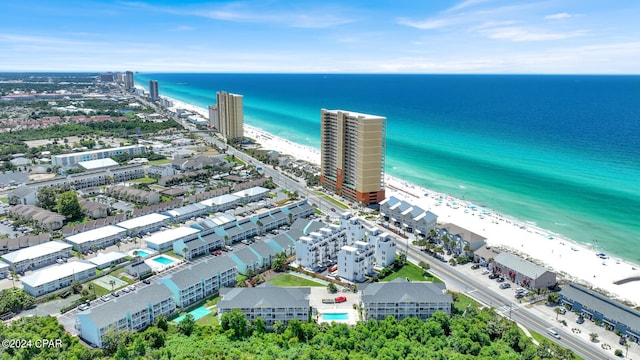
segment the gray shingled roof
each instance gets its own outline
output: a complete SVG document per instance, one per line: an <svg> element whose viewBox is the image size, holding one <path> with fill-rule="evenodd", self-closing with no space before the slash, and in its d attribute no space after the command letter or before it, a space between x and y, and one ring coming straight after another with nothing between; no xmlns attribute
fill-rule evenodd
<svg viewBox="0 0 640 360"><path fill-rule="evenodd" d="M606 318L625 325L636 333L640 333L640 312L626 306L597 293L579 285L575 284L570 284L561 290L560 295L564 298L580 303L584 308L601 313Z"/></svg>
<svg viewBox="0 0 640 360"><path fill-rule="evenodd" d="M536 279L544 273L550 271L524 259L520 257L506 252L503 252L497 255L496 255L494 259L496 263L504 266L510 269L512 269L532 279Z"/></svg>
<svg viewBox="0 0 640 360"><path fill-rule="evenodd" d="M249 247L254 250L254 251L264 258L265 258L276 255L272 248L267 245L264 241L257 241Z"/></svg>
<svg viewBox="0 0 640 360"><path fill-rule="evenodd" d="M317 231L321 228L326 226L326 224L314 221L315 220L301 219L297 219L292 224L288 233L291 238L296 239L304 235L308 235L309 233Z"/></svg>
<svg viewBox="0 0 640 360"><path fill-rule="evenodd" d="M195 265L192 265L180 271L174 273L169 277L165 278L172 282L181 289L189 287L198 282L202 279L211 277L216 274L226 271L237 266L236 263L227 256L217 256L219 257L210 258L202 262Z"/></svg>
<svg viewBox="0 0 640 360"><path fill-rule="evenodd" d="M277 308L289 307L296 308L305 308L309 307L309 300L310 288L306 287L299 287L281 288L273 286L260 286L255 288L224 288L220 290L221 300L217 303L218 309L225 310L239 308L264 308L262 307Z"/></svg>
<svg viewBox="0 0 640 360"><path fill-rule="evenodd" d="M461 227L457 225L448 223L443 225L440 229L445 229L449 234L454 235L458 235L464 240L471 242L481 241L486 240L486 238L471 231L467 229Z"/></svg>
<svg viewBox="0 0 640 360"><path fill-rule="evenodd" d="M451 302L452 298L450 294L445 294L446 286L442 283L410 282L400 278L388 282L382 282L359 285L362 292L362 301L365 305L369 303L422 302L441 302L446 301Z"/></svg>
<svg viewBox="0 0 640 360"><path fill-rule="evenodd" d="M235 252L234 251L235 256L239 259L246 265L257 263L259 259L258 258L253 251L247 247Z"/></svg>
<svg viewBox="0 0 640 360"><path fill-rule="evenodd" d="M124 317L126 313L133 313L148 307L150 303L151 305L172 297L171 293L165 286L157 284L153 284L137 290L131 293L122 295L108 302L99 305L89 310L86 314L94 323L98 329L112 323L113 321ZM81 313L80 316L85 314Z"/></svg>

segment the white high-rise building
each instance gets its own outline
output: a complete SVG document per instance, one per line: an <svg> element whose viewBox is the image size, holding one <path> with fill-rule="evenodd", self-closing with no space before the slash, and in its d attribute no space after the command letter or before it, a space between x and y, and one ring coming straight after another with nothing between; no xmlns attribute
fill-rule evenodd
<svg viewBox="0 0 640 360"><path fill-rule="evenodd" d="M338 276L352 282L361 282L366 279L365 275L371 274L373 271L373 266L375 251L375 247L372 245L358 240L353 246L345 246L339 251L338 258Z"/></svg>
<svg viewBox="0 0 640 360"><path fill-rule="evenodd" d="M341 228L346 230L347 240L347 244L350 245L354 244L357 241L363 241L365 237L365 230L364 226L361 221L350 212L346 212L341 214L339 219Z"/></svg>
<svg viewBox="0 0 640 360"><path fill-rule="evenodd" d="M220 126L218 114L218 106L216 105L212 105L208 107L209 117L209 126L215 128L218 132L220 127Z"/></svg>
<svg viewBox="0 0 640 360"><path fill-rule="evenodd" d="M312 232L305 236L301 236L296 243L296 261L300 266L313 269L320 267L324 263L331 259L335 259L340 249L347 244L347 240L345 230L334 224L331 224L326 227L321 228L316 232Z"/></svg>

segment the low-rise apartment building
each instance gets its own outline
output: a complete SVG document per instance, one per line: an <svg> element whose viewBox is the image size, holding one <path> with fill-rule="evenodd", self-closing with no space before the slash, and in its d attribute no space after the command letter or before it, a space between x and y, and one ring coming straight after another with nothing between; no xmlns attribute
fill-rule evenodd
<svg viewBox="0 0 640 360"><path fill-rule="evenodd" d="M258 318L265 320L265 324L268 329L272 329L275 322L281 322L286 326L288 322L294 319L298 319L305 322L309 321L310 313L309 297L310 293L310 288L281 288L266 285L253 288L236 288L222 289L220 292L221 298L217 304L219 319L224 314L238 308L246 317L251 322Z"/></svg>
<svg viewBox="0 0 640 360"><path fill-rule="evenodd" d="M191 265L166 277L159 280L160 283L165 285L171 292L174 300L177 306L184 308L217 292L222 287L227 287L234 286L238 275L237 266L228 256L219 256L217 257L208 259L195 265Z"/></svg>
<svg viewBox="0 0 640 360"><path fill-rule="evenodd" d="M554 287L557 283L556 273L535 264L520 257L503 251L494 258L493 267L493 271L500 274L504 277L523 287L531 289L537 289Z"/></svg>
<svg viewBox="0 0 640 360"><path fill-rule="evenodd" d="M121 227L113 225L108 225L102 227L90 230L66 237L65 241L73 246L73 249L81 252L94 249L92 250L109 247L115 244L126 236L127 230Z"/></svg>
<svg viewBox="0 0 640 360"><path fill-rule="evenodd" d="M33 296L38 297L63 288L70 286L75 282L79 282L96 275L96 266L88 262L80 261L74 261L55 266L55 269L45 269L37 271L20 279L23 285L23 290Z"/></svg>
<svg viewBox="0 0 640 360"><path fill-rule="evenodd" d="M127 235L135 236L149 232L153 232L168 224L170 220L168 216L156 213L150 214L127 220L117 223L116 225L127 230Z"/></svg>
<svg viewBox="0 0 640 360"><path fill-rule="evenodd" d="M60 155L56 155L52 157L52 166L60 166L64 167L78 164L79 162L93 160L108 158L115 155L125 154L136 155L144 153L146 150L145 146L141 145L130 145L121 147L80 152Z"/></svg>
<svg viewBox="0 0 640 360"><path fill-rule="evenodd" d="M176 306L171 293L164 285L152 284L90 309L77 315L76 320L80 333L80 337L89 343L98 347L103 347L103 338L106 333L120 331L140 331L152 324L161 315L170 316L174 313Z"/></svg>
<svg viewBox="0 0 640 360"><path fill-rule="evenodd" d="M444 283L411 282L399 278L389 282L380 282L360 285L361 300L360 304L365 321L371 319L382 320L391 315L397 320L413 317L425 320L432 316L435 312L440 311L450 315L452 303L452 296L446 293L446 289Z"/></svg>
<svg viewBox="0 0 640 360"><path fill-rule="evenodd" d="M48 241L48 242L4 254L2 257L9 265L11 270L17 272L22 272L39 268L56 263L56 260L68 258L72 256L71 251L72 246L63 242L57 241Z"/></svg>
<svg viewBox="0 0 640 360"><path fill-rule="evenodd" d="M197 238L200 230L186 226L181 227L173 228L155 233L145 239L146 246L151 249L160 252L173 249L176 254L184 255L183 249L176 249L173 244L180 240L187 242Z"/></svg>

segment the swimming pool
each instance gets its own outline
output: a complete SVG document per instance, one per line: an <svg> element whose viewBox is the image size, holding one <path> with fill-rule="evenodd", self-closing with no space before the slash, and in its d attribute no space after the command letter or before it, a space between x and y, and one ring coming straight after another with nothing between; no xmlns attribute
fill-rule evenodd
<svg viewBox="0 0 640 360"><path fill-rule="evenodd" d="M322 320L325 321L348 321L349 319L349 314L347 313L326 313L322 314Z"/></svg>
<svg viewBox="0 0 640 360"><path fill-rule="evenodd" d="M137 256L144 257L150 256L148 255L150 254L142 250L138 250L137 252Z"/></svg>
<svg viewBox="0 0 640 360"><path fill-rule="evenodd" d="M163 256L159 256L152 259L152 260L157 262L163 265L168 265L173 263L175 261Z"/></svg>
<svg viewBox="0 0 640 360"><path fill-rule="evenodd" d="M211 313L211 311L210 310L203 307L200 307L195 309L188 313L193 316L194 320L197 320ZM180 322L184 319L186 315L182 315L172 321L178 323Z"/></svg>

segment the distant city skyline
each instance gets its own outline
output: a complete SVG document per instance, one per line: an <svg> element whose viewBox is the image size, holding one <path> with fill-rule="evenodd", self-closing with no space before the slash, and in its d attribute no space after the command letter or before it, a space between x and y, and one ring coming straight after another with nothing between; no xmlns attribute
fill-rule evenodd
<svg viewBox="0 0 640 360"><path fill-rule="evenodd" d="M110 71L169 72L314 73L419 73L566 74L640 74L640 27L637 23L640 2L633 0L609 2L594 0L569 0L513 1L509 0L373 1L237 1L218 2L182 1L64 1L29 0L3 3L3 20L0 24L0 71Z"/></svg>

